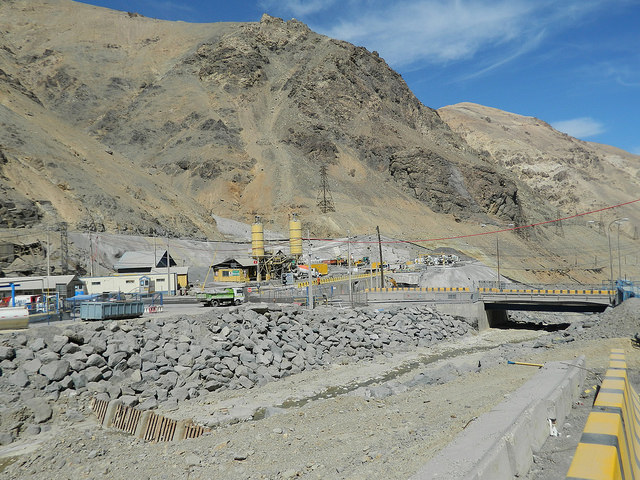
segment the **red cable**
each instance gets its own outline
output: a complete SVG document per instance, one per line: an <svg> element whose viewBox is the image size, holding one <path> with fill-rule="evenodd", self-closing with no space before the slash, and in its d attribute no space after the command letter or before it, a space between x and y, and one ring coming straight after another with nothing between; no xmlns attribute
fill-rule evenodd
<svg viewBox="0 0 640 480"><path fill-rule="evenodd" d="M430 242L466 238L499 233L518 230L557 222L574 218L588 215L608 210L635 203L640 202L640 198L634 200L603 208L573 215L532 224L498 230L489 231L472 234L462 235L450 237L416 240L404 240L382 241L380 243L391 244L396 243L411 243ZM306 238L303 240L337 242L346 243L346 240L315 238ZM351 241L351 243L368 244L366 243L376 244L380 242L376 241Z"/></svg>

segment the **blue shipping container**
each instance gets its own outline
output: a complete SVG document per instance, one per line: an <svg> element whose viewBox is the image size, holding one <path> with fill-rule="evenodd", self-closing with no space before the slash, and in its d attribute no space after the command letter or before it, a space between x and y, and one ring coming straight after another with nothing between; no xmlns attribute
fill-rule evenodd
<svg viewBox="0 0 640 480"><path fill-rule="evenodd" d="M122 319L140 317L144 312L144 304L141 302L86 302L81 304L80 309L80 318L83 320L97 320Z"/></svg>

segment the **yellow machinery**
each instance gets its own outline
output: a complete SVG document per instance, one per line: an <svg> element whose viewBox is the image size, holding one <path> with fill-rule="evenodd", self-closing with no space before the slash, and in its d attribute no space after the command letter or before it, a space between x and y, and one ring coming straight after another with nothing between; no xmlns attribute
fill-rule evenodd
<svg viewBox="0 0 640 480"><path fill-rule="evenodd" d="M291 267L296 265L303 254L303 244L301 223L296 214L293 214L289 222L290 243L289 241L290 253L288 256L280 251L274 252L266 251L265 248L263 225L259 216L255 216L255 221L252 225L252 256L257 262L257 281L269 280L273 278L279 278L281 274L291 269Z"/></svg>

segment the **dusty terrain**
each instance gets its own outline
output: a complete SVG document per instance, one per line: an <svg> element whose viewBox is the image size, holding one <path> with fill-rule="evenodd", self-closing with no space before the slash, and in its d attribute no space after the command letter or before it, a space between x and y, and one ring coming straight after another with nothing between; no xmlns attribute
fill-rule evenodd
<svg viewBox="0 0 640 480"><path fill-rule="evenodd" d="M59 396L53 421L42 432L5 447L0 451L8 463L1 478L191 478L407 478L477 417L500 402L534 373L535 368L506 364L507 360L541 363L551 360L569 360L585 354L590 372L585 389L605 369L610 348L624 348L634 381L640 368L640 355L630 340L638 328L638 300L632 300L601 315L571 316L572 325L566 330L548 333L541 330L492 330L428 348L414 348L362 362L351 359L246 390L224 390L199 397L163 414L173 418L228 418L209 433L197 439L165 444L145 443L123 433L98 427L88 407L86 395ZM587 392L576 404L576 412L560 429L561 436L548 442L538 455L528 479L564 479L571 452L585 417L584 405L592 401ZM549 324L567 320L559 315L531 313L517 316L520 320L537 319Z"/></svg>

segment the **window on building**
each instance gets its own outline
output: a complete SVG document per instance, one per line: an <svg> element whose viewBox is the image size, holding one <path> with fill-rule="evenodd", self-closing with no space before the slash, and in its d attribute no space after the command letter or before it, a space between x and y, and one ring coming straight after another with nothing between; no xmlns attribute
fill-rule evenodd
<svg viewBox="0 0 640 480"><path fill-rule="evenodd" d="M230 273L229 271L222 271L222 276L224 277L228 277Z"/></svg>
<svg viewBox="0 0 640 480"><path fill-rule="evenodd" d="M163 278L160 278L156 279L156 282L163 282L166 280Z"/></svg>
<svg viewBox="0 0 640 480"><path fill-rule="evenodd" d="M91 284L94 285L101 285L101 282L99 281L92 281Z"/></svg>
<svg viewBox="0 0 640 480"><path fill-rule="evenodd" d="M133 284L134 282L134 280L126 280L126 284Z"/></svg>

